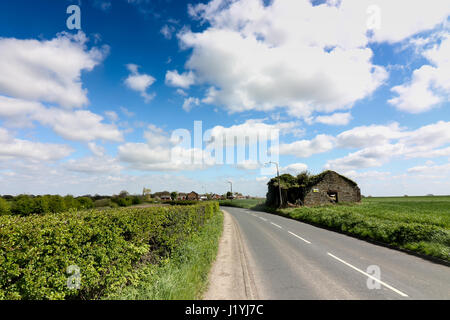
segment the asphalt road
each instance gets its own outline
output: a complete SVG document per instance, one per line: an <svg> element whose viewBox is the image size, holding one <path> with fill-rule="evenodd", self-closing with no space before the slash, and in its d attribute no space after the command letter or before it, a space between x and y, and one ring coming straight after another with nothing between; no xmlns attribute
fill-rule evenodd
<svg viewBox="0 0 450 320"><path fill-rule="evenodd" d="M258 299L413 299L450 299L450 268L405 253L380 246L293 220L266 213L237 208L226 207L222 208L231 215L242 240L249 285L254 293L252 297Z"/></svg>

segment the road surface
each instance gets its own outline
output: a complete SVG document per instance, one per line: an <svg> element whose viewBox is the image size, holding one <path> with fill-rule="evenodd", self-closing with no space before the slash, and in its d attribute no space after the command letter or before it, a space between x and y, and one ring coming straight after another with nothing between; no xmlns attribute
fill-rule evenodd
<svg viewBox="0 0 450 320"><path fill-rule="evenodd" d="M227 207L222 209L225 214L225 232L219 248L219 255L210 277L210 287L204 298L208 299L390 299L450 299L450 268L398 251L376 245L341 234L275 215L238 208Z"/></svg>

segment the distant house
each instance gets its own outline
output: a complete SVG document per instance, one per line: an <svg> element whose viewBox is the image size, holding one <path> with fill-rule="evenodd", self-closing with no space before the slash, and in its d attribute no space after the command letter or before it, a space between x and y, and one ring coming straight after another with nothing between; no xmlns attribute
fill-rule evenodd
<svg viewBox="0 0 450 320"><path fill-rule="evenodd" d="M187 194L185 193L178 193L176 200L182 201L180 200L186 200Z"/></svg>
<svg viewBox="0 0 450 320"><path fill-rule="evenodd" d="M217 194L213 194L212 197L213 200L218 200L222 199L222 196Z"/></svg>
<svg viewBox="0 0 450 320"><path fill-rule="evenodd" d="M199 195L199 199L200 201L204 201L208 200L208 197L205 195Z"/></svg>
<svg viewBox="0 0 450 320"><path fill-rule="evenodd" d="M191 192L188 194L187 193L186 200L199 200L199 194L193 191Z"/></svg>
<svg viewBox="0 0 450 320"><path fill-rule="evenodd" d="M169 201L171 200L171 196L170 192L166 191L162 191L164 192L157 192L154 194L154 198L159 199L163 201Z"/></svg>

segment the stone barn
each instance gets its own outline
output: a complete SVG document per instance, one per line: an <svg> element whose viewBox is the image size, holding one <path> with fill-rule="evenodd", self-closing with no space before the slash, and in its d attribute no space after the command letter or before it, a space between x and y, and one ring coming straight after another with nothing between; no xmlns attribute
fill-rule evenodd
<svg viewBox="0 0 450 320"><path fill-rule="evenodd" d="M361 194L360 189L355 182L333 171L325 171L314 185L311 186L304 199L303 204L306 206L326 204L342 202L361 202Z"/></svg>
<svg viewBox="0 0 450 320"><path fill-rule="evenodd" d="M298 206L302 205L309 206L330 204L334 204L340 202L359 202L361 199L360 189L356 183L350 179L333 171L325 171L317 175L312 175L306 172L301 173L295 177L289 174L284 174L280 176L282 200L283 206ZM273 207L278 207L280 202L279 198L278 179L275 177L268 182L268 189L266 204Z"/></svg>

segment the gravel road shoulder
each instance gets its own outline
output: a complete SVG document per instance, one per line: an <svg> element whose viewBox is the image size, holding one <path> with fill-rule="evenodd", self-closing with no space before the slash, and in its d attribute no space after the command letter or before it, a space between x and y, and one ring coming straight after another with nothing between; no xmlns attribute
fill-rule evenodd
<svg viewBox="0 0 450 320"><path fill-rule="evenodd" d="M221 209L224 215L224 228L222 236L219 243L218 255L214 263L209 276L209 286L204 296L204 300L247 300L258 299L258 296L251 271L248 262L248 254L246 251L245 246L240 233L239 227L232 216L225 210Z"/></svg>

